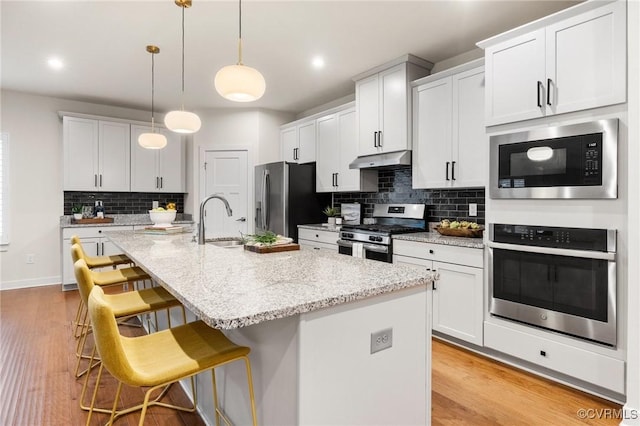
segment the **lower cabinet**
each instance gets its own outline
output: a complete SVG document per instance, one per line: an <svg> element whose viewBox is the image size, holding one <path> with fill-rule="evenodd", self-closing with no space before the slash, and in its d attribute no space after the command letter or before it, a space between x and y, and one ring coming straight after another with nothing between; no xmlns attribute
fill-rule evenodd
<svg viewBox="0 0 640 426"><path fill-rule="evenodd" d="M298 242L301 247L307 247L319 250L322 249L326 249L334 251L338 251L337 241L339 238L337 231L328 231L303 228L298 228Z"/></svg>
<svg viewBox="0 0 640 426"><path fill-rule="evenodd" d="M483 345L484 294L483 275L483 249L478 249L400 240L393 240L394 248L393 263L405 264L436 271L440 277L433 284L432 329L447 335L479 346Z"/></svg>
<svg viewBox="0 0 640 426"><path fill-rule="evenodd" d="M81 241L83 249L88 256L97 256L110 255L120 253L120 250L101 234L107 231L114 231L133 230L133 226L86 226L88 227L62 228L61 249L61 266L62 286L63 290L74 288L76 282L71 255L71 246L70 241L71 237L75 235L79 237Z"/></svg>

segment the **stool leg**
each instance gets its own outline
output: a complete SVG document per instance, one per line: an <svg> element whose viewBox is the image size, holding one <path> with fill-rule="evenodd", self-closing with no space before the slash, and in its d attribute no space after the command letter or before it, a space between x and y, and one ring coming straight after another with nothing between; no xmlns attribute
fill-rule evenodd
<svg viewBox="0 0 640 426"><path fill-rule="evenodd" d="M110 419L108 425L112 426L115 416L117 408L117 406L121 391L122 387L122 382L118 380L118 385L115 397ZM143 421L144 415L145 406L143 409L143 413L141 421ZM102 369L102 365L101 363L101 367Z"/></svg>
<svg viewBox="0 0 640 426"><path fill-rule="evenodd" d="M253 426L257 426L257 419L255 403L254 392L252 380L252 376L250 362L248 356L243 356L245 363L247 376L251 407L253 423Z"/></svg>
<svg viewBox="0 0 640 426"><path fill-rule="evenodd" d="M94 408L97 394L99 385L101 378L103 370L103 366L101 363L98 373L91 402L87 419L86 426L90 426L90 423Z"/></svg>
<svg viewBox="0 0 640 426"><path fill-rule="evenodd" d="M219 408L218 395L216 381L215 372L215 368L211 369L212 378L213 394L214 403L215 415L216 426L220 426L220 415Z"/></svg>

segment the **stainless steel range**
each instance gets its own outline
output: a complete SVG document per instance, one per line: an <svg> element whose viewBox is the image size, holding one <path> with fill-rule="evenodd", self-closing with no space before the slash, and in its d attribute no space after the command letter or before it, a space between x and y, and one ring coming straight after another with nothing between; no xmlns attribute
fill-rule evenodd
<svg viewBox="0 0 640 426"><path fill-rule="evenodd" d="M373 216L374 224L352 225L344 225L340 232L340 238L337 242L340 253L370 259L392 263L392 235L415 232L426 232L426 222L425 218L426 208L425 204L378 204L374 206Z"/></svg>

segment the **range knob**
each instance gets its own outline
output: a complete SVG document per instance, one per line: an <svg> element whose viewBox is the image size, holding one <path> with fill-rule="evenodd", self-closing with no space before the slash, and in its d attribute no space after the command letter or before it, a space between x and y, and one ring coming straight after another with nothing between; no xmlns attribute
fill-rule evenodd
<svg viewBox="0 0 640 426"><path fill-rule="evenodd" d="M372 241L376 242L380 242L382 241L382 237L378 236L369 236L369 240Z"/></svg>

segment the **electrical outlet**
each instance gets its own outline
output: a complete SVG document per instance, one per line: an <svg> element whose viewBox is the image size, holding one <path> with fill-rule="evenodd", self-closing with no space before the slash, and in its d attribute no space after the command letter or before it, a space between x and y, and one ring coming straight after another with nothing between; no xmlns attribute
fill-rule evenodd
<svg viewBox="0 0 640 426"><path fill-rule="evenodd" d="M26 263L29 264L34 264L35 262L35 254L27 254L26 257Z"/></svg>
<svg viewBox="0 0 640 426"><path fill-rule="evenodd" d="M392 328L388 328L383 330L371 333L371 342L370 353L372 354L376 352L384 350L392 347Z"/></svg>
<svg viewBox="0 0 640 426"><path fill-rule="evenodd" d="M477 204L475 203L469 203L468 208L469 206L469 216L475 217L476 215L477 217Z"/></svg>
<svg viewBox="0 0 640 426"><path fill-rule="evenodd" d="M159 206L159 201L152 201L152 209L157 209Z"/></svg>

